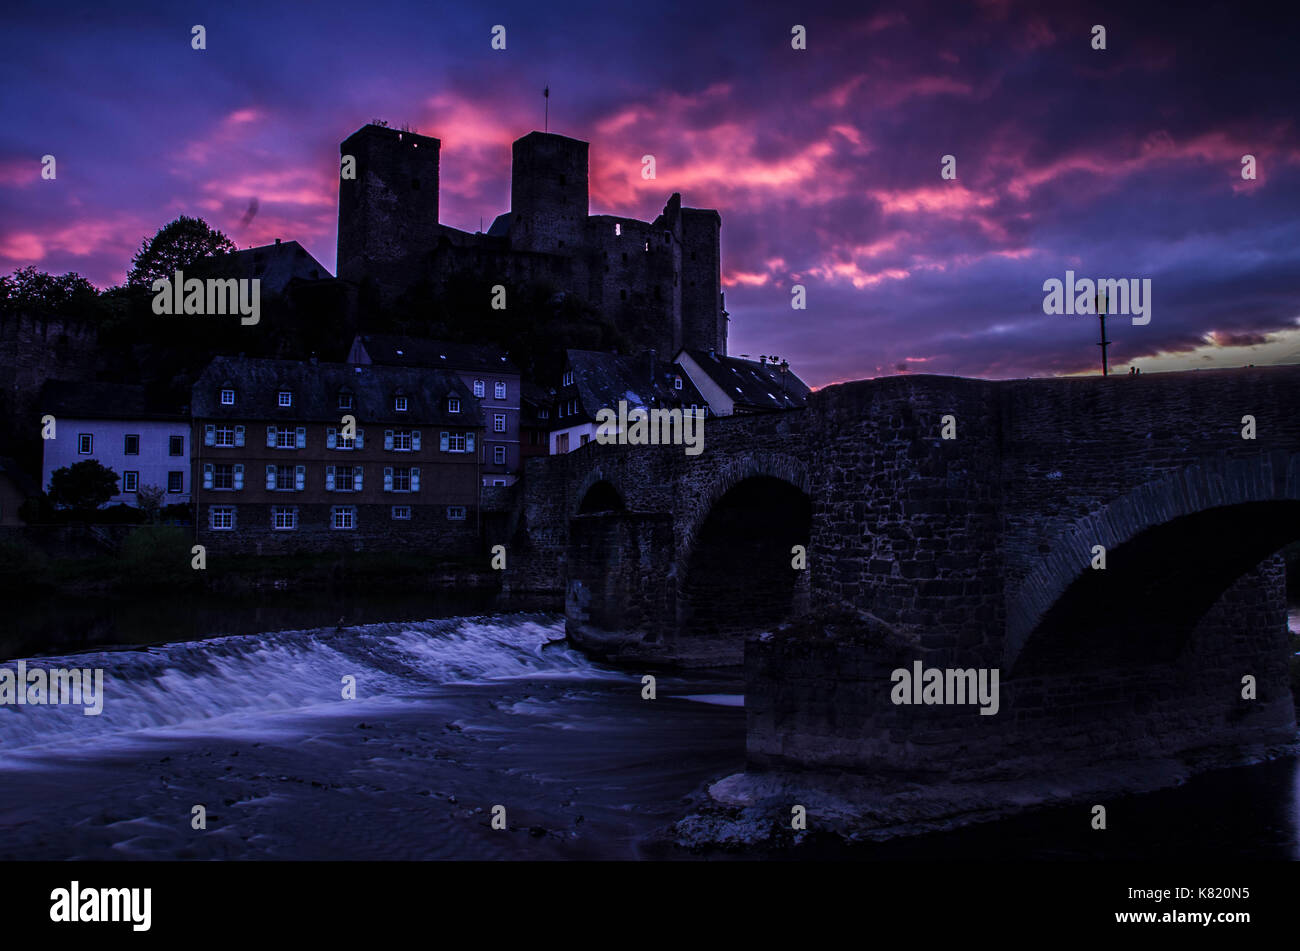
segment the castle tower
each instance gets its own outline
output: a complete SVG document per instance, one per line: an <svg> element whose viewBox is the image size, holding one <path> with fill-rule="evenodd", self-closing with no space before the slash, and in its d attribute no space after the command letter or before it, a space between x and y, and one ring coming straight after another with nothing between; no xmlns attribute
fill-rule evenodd
<svg viewBox="0 0 1300 951"><path fill-rule="evenodd" d="M727 332L726 319L723 311L720 272L720 216L716 210L683 208L681 212L682 244L681 307L682 341L685 349L714 350L725 355Z"/></svg>
<svg viewBox="0 0 1300 951"><path fill-rule="evenodd" d="M520 250L570 254L576 253L583 239L588 213L588 143L560 135L534 131L515 141L512 148L510 241L513 248Z"/></svg>
<svg viewBox="0 0 1300 951"><path fill-rule="evenodd" d="M340 178L338 249L336 269L339 278L358 282L369 276L383 284L395 275L402 259L432 249L438 237L439 139L368 123L349 137L340 145L340 155L355 157L355 180Z"/></svg>

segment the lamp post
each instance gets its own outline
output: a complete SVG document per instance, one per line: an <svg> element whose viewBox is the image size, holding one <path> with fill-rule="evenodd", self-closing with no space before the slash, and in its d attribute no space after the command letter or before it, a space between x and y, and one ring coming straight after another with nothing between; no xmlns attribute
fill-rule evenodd
<svg viewBox="0 0 1300 951"><path fill-rule="evenodd" d="M1102 359L1102 371L1104 377L1108 374L1107 348L1111 342L1106 339L1105 325L1107 301L1105 295L1098 294L1096 298L1097 310L1100 322L1100 341L1098 345L1101 347Z"/></svg>

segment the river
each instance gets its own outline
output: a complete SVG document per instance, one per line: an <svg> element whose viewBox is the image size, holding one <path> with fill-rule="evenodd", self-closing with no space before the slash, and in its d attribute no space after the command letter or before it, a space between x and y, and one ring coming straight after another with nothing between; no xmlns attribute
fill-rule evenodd
<svg viewBox="0 0 1300 951"><path fill-rule="evenodd" d="M152 627L131 614L121 625L87 607L65 611L82 632L57 642L64 653L39 657L41 667L104 668L106 701L101 716L87 716L76 706L0 706L0 859L530 859L659 857L651 834L684 815L705 784L743 767L744 721L742 686L738 672L658 673L657 699L642 700L641 673L595 663L563 642L563 620L552 613L518 613L361 623L372 613L409 613L418 607L317 601L307 607L290 600L213 613L220 636L194 637L207 622L201 605L153 612ZM1127 798L1110 811L1125 816L1122 830L1098 836L1070 809L1049 809L960 830L850 848L815 842L794 855L872 860L918 859L1222 857L1300 859L1300 759L1290 758L1197 776L1179 788ZM312 627L268 633L238 632L240 628L296 616L312 620ZM9 633L8 646L30 644L57 611ZM196 804L206 811L206 829L191 828ZM355 678L356 699L342 698L347 677ZM504 807L504 829L493 829L494 807ZM160 626L185 639L158 637Z"/></svg>

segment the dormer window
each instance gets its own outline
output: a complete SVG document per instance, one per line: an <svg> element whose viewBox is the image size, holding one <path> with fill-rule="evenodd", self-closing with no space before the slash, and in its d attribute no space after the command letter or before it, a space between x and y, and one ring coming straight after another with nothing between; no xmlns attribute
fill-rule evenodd
<svg viewBox="0 0 1300 951"><path fill-rule="evenodd" d="M614 230L615 236L621 236L621 223L615 223L615 228Z"/></svg>
<svg viewBox="0 0 1300 951"><path fill-rule="evenodd" d="M338 396L338 409L351 409L353 406L353 397L351 393L345 392L341 392Z"/></svg>
<svg viewBox="0 0 1300 951"><path fill-rule="evenodd" d="M448 413L460 413L460 400L455 397L450 397L448 400Z"/></svg>
<svg viewBox="0 0 1300 951"><path fill-rule="evenodd" d="M278 392L278 405L281 407L292 407L292 393L289 391L282 391L284 390Z"/></svg>
<svg viewBox="0 0 1300 951"><path fill-rule="evenodd" d="M483 397L485 394L485 381L481 380L475 380L473 383L473 392L475 397Z"/></svg>
<svg viewBox="0 0 1300 951"><path fill-rule="evenodd" d="M394 400L394 407L396 412L406 412L408 408L408 398L405 396L396 396Z"/></svg>
<svg viewBox="0 0 1300 951"><path fill-rule="evenodd" d="M674 379L674 388L677 390L683 390L683 382L681 376L676 376Z"/></svg>
<svg viewBox="0 0 1300 951"><path fill-rule="evenodd" d="M569 370L563 374L562 383L563 386L569 386L573 385L573 371Z"/></svg>
<svg viewBox="0 0 1300 951"><path fill-rule="evenodd" d="M225 388L220 391L220 399L221 405L234 405L235 399L235 392L233 389Z"/></svg>

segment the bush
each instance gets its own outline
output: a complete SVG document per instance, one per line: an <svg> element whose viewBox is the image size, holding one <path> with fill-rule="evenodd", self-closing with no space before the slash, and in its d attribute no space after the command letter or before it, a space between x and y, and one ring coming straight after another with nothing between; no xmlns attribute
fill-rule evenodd
<svg viewBox="0 0 1300 951"><path fill-rule="evenodd" d="M191 568L192 540L188 532L176 526L164 525L142 525L129 534L123 544L121 554L121 569L125 583L136 585L171 584L188 584L197 582L197 573Z"/></svg>
<svg viewBox="0 0 1300 951"><path fill-rule="evenodd" d="M0 588L9 590L29 586L41 581L46 567L46 560L43 553L20 538L7 536L0 536Z"/></svg>
<svg viewBox="0 0 1300 951"><path fill-rule="evenodd" d="M147 519L145 513L138 508L124 503L119 504L96 510L90 519L91 523L120 525L133 524L143 524Z"/></svg>

